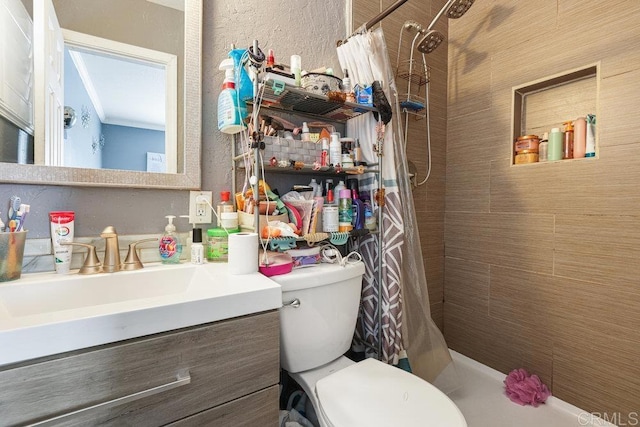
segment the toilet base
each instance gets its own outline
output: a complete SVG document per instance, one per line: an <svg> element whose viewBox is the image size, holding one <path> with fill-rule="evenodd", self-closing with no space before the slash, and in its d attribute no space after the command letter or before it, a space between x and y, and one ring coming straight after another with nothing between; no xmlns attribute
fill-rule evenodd
<svg viewBox="0 0 640 427"><path fill-rule="evenodd" d="M290 377L298 383L306 393L312 404L321 427L328 427L331 425L322 413L315 390L316 382L338 371L356 363L344 356L341 357L329 363L314 369L296 373L289 373Z"/></svg>

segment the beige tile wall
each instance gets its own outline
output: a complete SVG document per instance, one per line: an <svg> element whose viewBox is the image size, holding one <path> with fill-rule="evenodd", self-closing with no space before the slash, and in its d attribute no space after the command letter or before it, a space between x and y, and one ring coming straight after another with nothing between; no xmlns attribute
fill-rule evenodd
<svg viewBox="0 0 640 427"><path fill-rule="evenodd" d="M444 235L446 147L447 47L444 43L426 58L431 70L430 96L431 104L432 173L426 184L414 189L413 194L421 240L432 319L442 330L443 320L444 257ZM446 0L409 0L379 24L383 28L391 62L394 68L397 62L400 31L406 20L413 20L425 27L429 25L432 18L444 4ZM411 117L409 123L407 155L417 170L417 177L420 182L425 178L428 161L428 154L426 139L426 121ZM396 0L353 0L353 29L357 28L391 5ZM402 36L400 61L409 59L410 46L415 33L405 31ZM447 20L441 20L435 28L445 35L447 31ZM397 82L400 95L406 94L406 82L400 79ZM416 50L413 57L422 60ZM421 92L424 97L424 87Z"/></svg>
<svg viewBox="0 0 640 427"><path fill-rule="evenodd" d="M562 0L517 1L505 0L478 0L464 17L449 22L447 125L444 290L444 335L450 347L504 372L522 366L540 375L555 395L589 411L605 413L622 423L630 422L640 414L640 276L636 270L640 256L640 53L640 2L633 0L600 1ZM600 62L597 120L599 158L510 167L511 87L595 63Z"/></svg>

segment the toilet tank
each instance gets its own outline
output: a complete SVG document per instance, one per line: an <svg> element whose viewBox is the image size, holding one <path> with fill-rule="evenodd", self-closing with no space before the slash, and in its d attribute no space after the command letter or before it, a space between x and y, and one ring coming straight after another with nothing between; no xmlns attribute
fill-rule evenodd
<svg viewBox="0 0 640 427"><path fill-rule="evenodd" d="M362 279L365 269L361 261L344 267L337 264L319 264L314 266L295 269L289 274L270 277L282 286L283 306L280 310L280 355L282 368L293 373L304 371L329 363L342 355L349 349L354 333L361 294ZM287 304L296 299L301 303L298 308Z"/></svg>

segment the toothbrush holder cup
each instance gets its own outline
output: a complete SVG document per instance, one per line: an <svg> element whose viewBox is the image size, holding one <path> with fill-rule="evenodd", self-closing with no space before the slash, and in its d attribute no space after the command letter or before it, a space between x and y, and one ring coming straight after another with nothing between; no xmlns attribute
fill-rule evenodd
<svg viewBox="0 0 640 427"><path fill-rule="evenodd" d="M0 232L0 282L15 280L19 279L21 275L24 251L26 239L27 231L22 231L20 232Z"/></svg>

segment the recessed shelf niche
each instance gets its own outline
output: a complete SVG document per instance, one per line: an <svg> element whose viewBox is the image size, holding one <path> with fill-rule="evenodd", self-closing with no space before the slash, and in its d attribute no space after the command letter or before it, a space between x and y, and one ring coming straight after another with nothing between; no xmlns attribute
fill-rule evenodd
<svg viewBox="0 0 640 427"><path fill-rule="evenodd" d="M512 113L511 165L515 164L515 156L514 143L519 136L526 135L537 135L542 139L544 132L550 132L551 128L557 127L564 131L563 122L586 116L588 114L596 114L596 159L598 155L597 120L597 111L599 87L599 73L600 63L596 63L587 66L550 76L512 88ZM592 157L585 160L595 159Z"/></svg>

